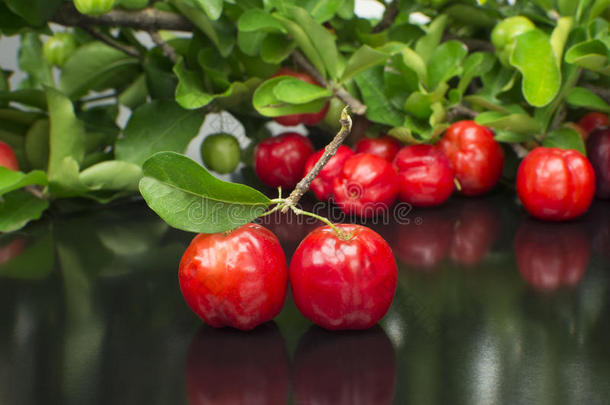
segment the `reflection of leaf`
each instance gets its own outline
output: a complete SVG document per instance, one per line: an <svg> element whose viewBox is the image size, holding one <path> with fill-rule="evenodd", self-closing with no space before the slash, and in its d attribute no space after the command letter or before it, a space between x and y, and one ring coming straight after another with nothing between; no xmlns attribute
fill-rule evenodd
<svg viewBox="0 0 610 405"><path fill-rule="evenodd" d="M49 202L46 200L40 199L25 191L21 190L17 190L2 196L3 201L0 202L0 232L9 232L20 229L29 222L40 218L43 212L48 208Z"/></svg>
<svg viewBox="0 0 610 405"><path fill-rule="evenodd" d="M47 233L29 246L17 256L10 260L0 264L0 277L5 277L19 279L41 279L46 277L52 272L54 265L54 242L51 234ZM15 240L12 242L17 242L20 240Z"/></svg>
<svg viewBox="0 0 610 405"><path fill-rule="evenodd" d="M247 223L261 215L271 203L268 198L256 190L244 185L225 182L216 178L200 165L185 156L171 152L161 152L150 158L144 165L144 177L140 182L140 191L150 207L171 226L186 231L212 233L226 231Z"/></svg>

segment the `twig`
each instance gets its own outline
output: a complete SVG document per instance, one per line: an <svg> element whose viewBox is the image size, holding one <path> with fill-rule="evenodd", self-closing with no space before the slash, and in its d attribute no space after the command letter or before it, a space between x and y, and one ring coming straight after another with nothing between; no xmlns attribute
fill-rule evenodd
<svg viewBox="0 0 610 405"><path fill-rule="evenodd" d="M186 31L191 31L195 28L192 23L182 15L150 8L136 11L130 11L118 9L113 10L105 14L95 17L81 14L77 11L72 2L66 2L61 6L56 14L52 17L51 21L65 26L75 26L92 25L116 27L126 27L149 31L165 30Z"/></svg>
<svg viewBox="0 0 610 405"><path fill-rule="evenodd" d="M386 7L384 14L380 22L372 29L372 33L377 33L382 31L390 27L393 23L397 16L399 12L399 0L394 0L391 4Z"/></svg>
<svg viewBox="0 0 610 405"><path fill-rule="evenodd" d="M154 43L160 47L166 57L172 61L172 63L176 64L178 60L178 56L174 48L167 43L161 36L158 32L154 31L149 31L149 34Z"/></svg>
<svg viewBox="0 0 610 405"><path fill-rule="evenodd" d="M448 122L450 122L454 121L457 117L461 116L465 116L471 118L475 118L478 114L477 112L461 104L456 104L458 105L453 106L449 112L448 111L447 118Z"/></svg>
<svg viewBox="0 0 610 405"><path fill-rule="evenodd" d="M335 155L339 147L350 133L352 125L352 120L348 112L349 108L347 105L342 111L340 120L341 126L340 130L329 144L326 146L323 154L314 166L300 182L296 186L289 196L285 199L285 204L281 211L282 213L286 213L291 207L295 207L300 199L309 189L311 183L330 159Z"/></svg>
<svg viewBox="0 0 610 405"><path fill-rule="evenodd" d="M586 88L603 99L606 103L610 103L610 89L598 87L594 85L586 83L585 83L581 85L583 86L582 87Z"/></svg>
<svg viewBox="0 0 610 405"><path fill-rule="evenodd" d="M135 48L120 42L105 34L98 29L94 27L90 27L85 25L79 26L92 36L97 39L123 52L128 55L136 58L142 60L142 56Z"/></svg>
<svg viewBox="0 0 610 405"><path fill-rule="evenodd" d="M83 99L79 101L83 103L88 103L105 100L108 99L115 98L119 95L118 94L117 92L112 92L112 93L89 97L90 98L83 98Z"/></svg>
<svg viewBox="0 0 610 405"><path fill-rule="evenodd" d="M344 88L340 86L332 86L334 95L346 104L354 114L360 115L364 115L367 109L366 105L362 104L359 100L355 98ZM292 53L292 58L295 63L322 85L327 86L329 85L322 75L307 59L300 51L296 51Z"/></svg>
<svg viewBox="0 0 610 405"><path fill-rule="evenodd" d="M521 159L525 157L529 152L529 150L520 144L514 143L509 143L510 146L513 150L519 159Z"/></svg>

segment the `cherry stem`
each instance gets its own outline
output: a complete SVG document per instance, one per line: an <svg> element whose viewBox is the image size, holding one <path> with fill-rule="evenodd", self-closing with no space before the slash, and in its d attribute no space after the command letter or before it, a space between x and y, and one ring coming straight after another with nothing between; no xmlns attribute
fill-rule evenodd
<svg viewBox="0 0 610 405"><path fill-rule="evenodd" d="M326 146L323 154L314 166L299 182L291 193L286 199L281 212L286 213L291 208L295 206L303 195L308 191L311 183L330 159L335 155L339 147L350 133L352 125L352 120L348 112L349 107L347 105L342 111L340 120L341 128L330 143Z"/></svg>
<svg viewBox="0 0 610 405"><path fill-rule="evenodd" d="M336 233L339 238L346 240L350 239L351 235L347 234L341 230L333 223L328 219L324 217L301 209L294 206L290 206L291 210L297 215L304 215L309 216L318 220L324 223L330 227Z"/></svg>

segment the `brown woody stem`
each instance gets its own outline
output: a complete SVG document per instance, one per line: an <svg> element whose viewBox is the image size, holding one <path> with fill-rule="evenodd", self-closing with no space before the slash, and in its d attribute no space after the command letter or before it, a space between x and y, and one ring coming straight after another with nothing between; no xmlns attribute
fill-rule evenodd
<svg viewBox="0 0 610 405"><path fill-rule="evenodd" d="M163 53L172 63L176 64L178 61L178 56L174 48L167 43L161 36L158 32L154 31L149 31L149 35L155 44L160 47Z"/></svg>
<svg viewBox="0 0 610 405"><path fill-rule="evenodd" d="M105 34L98 29L94 27L84 26L84 24L81 28L95 38L123 52L128 55L138 59L142 61L142 56L137 50L137 49L130 46L122 43Z"/></svg>
<svg viewBox="0 0 610 405"><path fill-rule="evenodd" d="M330 159L335 155L339 147L350 133L352 125L352 120L348 112L349 107L345 107L342 112L340 121L341 125L341 129L326 147L324 153L314 166L301 181L297 184L295 188L286 199L281 212L286 213L291 207L295 207L299 200L309 189L311 183Z"/></svg>

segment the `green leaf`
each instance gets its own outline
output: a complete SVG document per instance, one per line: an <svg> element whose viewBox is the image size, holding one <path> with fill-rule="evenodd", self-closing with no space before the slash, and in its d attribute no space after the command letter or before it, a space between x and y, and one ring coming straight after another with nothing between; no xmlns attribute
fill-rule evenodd
<svg viewBox="0 0 610 405"><path fill-rule="evenodd" d="M91 42L78 48L63 67L60 82L60 89L72 99L78 99L93 89L99 90L125 84L131 83L137 74L139 67L138 60L114 48L100 42Z"/></svg>
<svg viewBox="0 0 610 405"><path fill-rule="evenodd" d="M574 87L568 91L565 98L567 103L573 106L578 107L585 108L590 110L601 111L608 113L610 113L610 106L601 98L591 91L585 88L579 87Z"/></svg>
<svg viewBox="0 0 610 405"><path fill-rule="evenodd" d="M288 115L294 114L309 113L320 111L324 107L326 100L321 98L302 104L289 104L278 99L275 93L275 88L278 84L292 78L285 76L280 76L268 80L264 82L258 87L254 93L252 100L253 105L258 112L262 115L272 117ZM321 87L313 86L319 89Z"/></svg>
<svg viewBox="0 0 610 405"><path fill-rule="evenodd" d="M14 12L25 19L26 21L35 26L41 26L55 14L63 0L29 0L25 1L21 0L5 0L6 5Z"/></svg>
<svg viewBox="0 0 610 405"><path fill-rule="evenodd" d="M38 170L33 171L26 174L22 172L9 170L9 169L0 166L0 196L9 192L31 185L36 185L47 186L47 178L45 172Z"/></svg>
<svg viewBox="0 0 610 405"><path fill-rule="evenodd" d="M500 130L496 130L495 133L494 139L499 142L510 143L520 143L530 141L535 139L533 134L525 133L520 133L508 131Z"/></svg>
<svg viewBox="0 0 610 405"><path fill-rule="evenodd" d="M261 9L255 8L246 11L241 15L237 23L238 30L245 32L256 32L260 31L267 32L280 32L285 33L287 32L282 23L268 13Z"/></svg>
<svg viewBox="0 0 610 405"><path fill-rule="evenodd" d="M255 32L249 32L239 31L237 35L237 42L240 50L245 54L251 56L257 56L260 52L261 46L263 41L267 34L267 33L261 31Z"/></svg>
<svg viewBox="0 0 610 405"><path fill-rule="evenodd" d="M51 67L43 56L42 48L42 44L37 34L33 32L27 32L21 36L21 45L19 49L18 60L19 66L24 72L28 73L28 78L26 87L31 88L41 88L46 85L54 85Z"/></svg>
<svg viewBox="0 0 610 405"><path fill-rule="evenodd" d="M119 103L133 110L137 107L143 104L147 101L148 94L148 90L146 82L146 74L141 74L136 80L119 95L118 100Z"/></svg>
<svg viewBox="0 0 610 405"><path fill-rule="evenodd" d="M49 206L49 202L38 198L27 192L22 190L17 190L3 196L2 201L0 201L0 232L11 232L20 229L29 222L40 218L42 214Z"/></svg>
<svg viewBox="0 0 610 405"><path fill-rule="evenodd" d="M431 104L435 101L433 94L424 93L417 91L410 94L405 103L404 110L409 113L420 119L428 119L432 112Z"/></svg>
<svg viewBox="0 0 610 405"><path fill-rule="evenodd" d="M411 49L406 46L401 52L403 59L404 64L409 68L416 72L419 79L426 87L428 83L428 76L426 64L424 60L421 56Z"/></svg>
<svg viewBox="0 0 610 405"><path fill-rule="evenodd" d="M561 83L561 73L549 40L545 33L537 29L534 29L519 35L516 40L516 47L510 58L510 63L518 69L523 76L522 87L523 94L527 102L531 105L537 107L541 107L551 102L559 90Z"/></svg>
<svg viewBox="0 0 610 405"><path fill-rule="evenodd" d="M71 184L67 180L74 177L70 176L66 177L64 171L66 163L70 167L69 172L73 171L74 164L76 164L76 172L78 172L78 166L83 159L85 150L84 145L84 131L82 123L75 116L72 103L67 97L57 90L50 87L46 89L50 121L50 148L48 174L50 183L57 183L63 186L71 187ZM63 161L69 157L74 163L67 163Z"/></svg>
<svg viewBox="0 0 610 405"><path fill-rule="evenodd" d="M485 52L476 52L469 55L465 60L463 64L463 72L460 78L458 85L455 89L459 97L457 101L459 101L466 90L471 81L476 77L484 75L492 69L495 62L495 58L491 53Z"/></svg>
<svg viewBox="0 0 610 405"><path fill-rule="evenodd" d="M198 133L203 121L204 116L201 112L185 110L174 102L157 100L148 104L142 105L133 112L124 132L124 137L117 140L115 148L115 154L118 160L134 163L140 165L153 154L160 151L170 151L183 152L189 143Z"/></svg>
<svg viewBox="0 0 610 405"><path fill-rule="evenodd" d="M303 6L310 14L316 22L323 23L333 18L343 4L344 0L307 0Z"/></svg>
<svg viewBox="0 0 610 405"><path fill-rule="evenodd" d="M529 134L539 134L542 130L540 123L533 118L526 114L520 113L507 114L500 112L490 111L479 114L475 119L478 124L490 127L497 130Z"/></svg>
<svg viewBox="0 0 610 405"><path fill-rule="evenodd" d="M565 54L565 61L569 63L574 64L596 71L606 67L608 63L608 49L605 43L598 39L593 39L591 40L579 43L571 47Z"/></svg>
<svg viewBox="0 0 610 405"><path fill-rule="evenodd" d="M575 129L563 127L548 133L542 143L543 146L550 147L555 147L563 149L574 149L586 155L585 145L582 136Z"/></svg>
<svg viewBox="0 0 610 405"><path fill-rule="evenodd" d="M28 106L35 107L44 110L48 109L47 108L45 91L38 89L20 89L12 92L6 91L0 91L0 101L4 102L8 101L10 102L14 102Z"/></svg>
<svg viewBox="0 0 610 405"><path fill-rule="evenodd" d="M261 215L272 202L264 195L248 186L221 181L214 177L202 166L182 155L170 152L161 152L151 157L143 166L144 176L140 182L140 191L149 206L172 227L191 232L215 233L227 231L248 223Z"/></svg>
<svg viewBox="0 0 610 405"><path fill-rule="evenodd" d="M429 60L428 67L428 84L430 89L434 90L442 83L446 82L453 77L461 73L461 62L466 56L468 51L465 45L458 41L447 41L436 48L433 52Z"/></svg>
<svg viewBox="0 0 610 405"><path fill-rule="evenodd" d="M372 121L379 123L386 124L395 127L401 126L404 120L402 115L393 108L391 103L384 91L384 84L383 67L379 66L367 70L355 76L355 80L362 95L363 101L367 106L366 117Z"/></svg>
<svg viewBox="0 0 610 405"><path fill-rule="evenodd" d="M561 62L563 59L563 54L566 42L567 42L571 29L573 25L573 17L561 17L558 22L556 26L551 35L551 45L559 67L561 67Z"/></svg>
<svg viewBox="0 0 610 405"><path fill-rule="evenodd" d="M364 71L372 67L383 63L388 59L389 55L372 48L367 45L363 45L355 52L351 56L346 65L345 69L341 78L341 83Z"/></svg>
<svg viewBox="0 0 610 405"><path fill-rule="evenodd" d="M223 8L223 0L189 0L193 3L200 9L206 13L208 17L212 20L217 20L221 16Z"/></svg>
<svg viewBox="0 0 610 405"><path fill-rule="evenodd" d="M48 166L49 156L50 124L48 119L41 119L33 124L27 132L25 140L25 154L29 163L33 168L38 169L47 170Z"/></svg>
<svg viewBox="0 0 610 405"><path fill-rule="evenodd" d="M286 76L274 86L273 91L276 98L280 101L292 104L305 104L318 99L331 97L334 94L329 89L308 83L293 77Z"/></svg>
<svg viewBox="0 0 610 405"><path fill-rule="evenodd" d="M427 28L427 32L426 35L419 39L416 44L415 52L427 63L432 54L441 41L443 33L448 21L447 15L442 14L434 19Z"/></svg>
<svg viewBox="0 0 610 405"><path fill-rule="evenodd" d="M279 64L291 55L296 46L296 43L286 36L277 34L268 34L264 39L261 45L260 56L264 62L272 64Z"/></svg>
<svg viewBox="0 0 610 405"><path fill-rule="evenodd" d="M96 164L88 168L80 173L80 181L92 191L100 190L129 191L137 191L139 181L142 176L142 169L137 165L132 163L116 160L112 160Z"/></svg>

